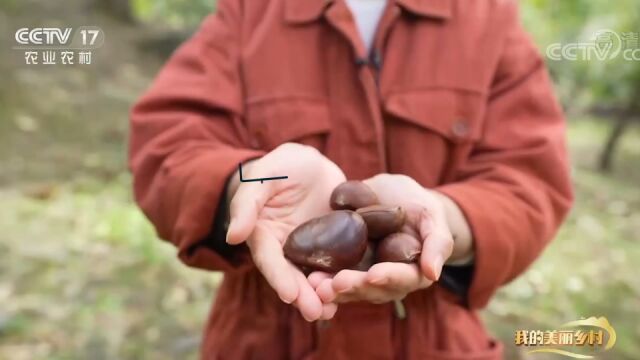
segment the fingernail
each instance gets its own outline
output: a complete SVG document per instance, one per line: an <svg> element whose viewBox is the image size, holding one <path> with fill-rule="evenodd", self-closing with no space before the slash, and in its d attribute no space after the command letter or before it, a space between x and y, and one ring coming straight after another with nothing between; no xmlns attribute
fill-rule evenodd
<svg viewBox="0 0 640 360"><path fill-rule="evenodd" d="M226 238L225 240L228 244L229 242L229 236L232 232L232 227L233 229L234 224L235 223L231 222L228 227L226 235Z"/></svg>
<svg viewBox="0 0 640 360"><path fill-rule="evenodd" d="M282 301L287 304L289 304L294 303L292 302L296 300L295 299L291 299L291 300L283 298L284 297L280 297L281 301Z"/></svg>
<svg viewBox="0 0 640 360"><path fill-rule="evenodd" d="M442 256L438 255L435 259L433 263L433 267L435 275L435 279L437 280L440 278L442 270L442 268L444 264L444 260Z"/></svg>
<svg viewBox="0 0 640 360"><path fill-rule="evenodd" d="M369 280L369 283L377 285L384 285L388 283L388 278L384 277L379 277L381 278L376 278Z"/></svg>

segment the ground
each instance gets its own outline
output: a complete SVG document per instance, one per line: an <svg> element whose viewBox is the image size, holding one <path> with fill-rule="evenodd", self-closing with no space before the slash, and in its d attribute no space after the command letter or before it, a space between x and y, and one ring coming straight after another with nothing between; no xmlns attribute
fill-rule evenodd
<svg viewBox="0 0 640 360"><path fill-rule="evenodd" d="M100 23L107 35L106 46L96 53L94 66L33 68L22 65L19 52L1 51L0 70L3 85L0 89L0 223L0 359L159 359L196 358L200 334L221 275L189 269L179 263L171 246L156 239L153 230L131 200L131 178L126 169L127 112L131 104L152 79L163 60L137 46L144 35L131 25L120 24L89 11L71 19L77 24ZM601 355L600 359L634 359L640 351L640 281L635 260L640 256L640 167L640 128L626 134L616 160L616 172L605 176L593 168L609 127L604 120L575 116L570 119L570 144L577 201L567 222L536 264L517 280L502 289L483 313L491 331L507 345L510 359L546 359L541 355L529 355L512 344L516 329L553 329L568 321L591 316L606 316L617 331L618 340L613 350ZM16 28L40 22L24 5L12 0L0 5L0 34L12 34ZM54 18L65 18L64 9L47 2L40 12ZM2 36L2 49L11 49L13 38Z"/></svg>

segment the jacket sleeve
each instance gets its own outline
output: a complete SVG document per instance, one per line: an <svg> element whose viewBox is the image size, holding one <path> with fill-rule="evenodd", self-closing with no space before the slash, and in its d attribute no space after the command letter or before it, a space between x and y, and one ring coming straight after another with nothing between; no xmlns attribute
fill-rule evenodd
<svg viewBox="0 0 640 360"><path fill-rule="evenodd" d="M206 19L196 34L175 52L147 91L133 108L130 117L129 165L133 175L135 199L155 227L159 237L176 245L180 259L188 265L211 270L230 271L248 263L245 247L229 247L224 241L210 235L219 232L212 229L218 206L223 198L226 181L242 161L261 156L261 152L247 146L247 131L243 124L243 104L239 68L240 15L236 0L221 0L217 12Z"/></svg>
<svg viewBox="0 0 640 360"><path fill-rule="evenodd" d="M436 189L456 201L465 215L473 232L475 248L475 264L467 301L471 308L484 307L498 287L513 279L525 270L539 255L545 246L553 237L570 208L573 199L565 140L565 124L561 110L556 100L543 62L533 43L519 24L517 10L514 6L509 9L508 28L489 94L483 134L466 162L455 176L456 181Z"/></svg>

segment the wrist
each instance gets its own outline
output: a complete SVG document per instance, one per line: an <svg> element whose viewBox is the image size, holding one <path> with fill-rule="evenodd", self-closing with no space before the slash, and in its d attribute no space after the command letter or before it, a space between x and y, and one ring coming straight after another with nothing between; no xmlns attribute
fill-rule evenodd
<svg viewBox="0 0 640 360"><path fill-rule="evenodd" d="M433 191L442 204L444 209L446 220L454 241L454 245L452 253L450 257L446 262L447 265L467 265L473 262L474 256L473 238L470 227L462 211L452 199L445 195L437 191Z"/></svg>

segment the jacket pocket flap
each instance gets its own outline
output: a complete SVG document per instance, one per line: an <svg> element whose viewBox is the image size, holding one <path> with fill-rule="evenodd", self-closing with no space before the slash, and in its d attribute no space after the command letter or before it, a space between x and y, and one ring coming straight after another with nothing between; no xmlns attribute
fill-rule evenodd
<svg viewBox="0 0 640 360"><path fill-rule="evenodd" d="M484 111L484 98L481 94L477 93L453 89L429 89L394 93L388 95L385 105L386 111L400 119L431 130L455 142L463 142L476 140L480 138L482 131L482 115Z"/></svg>
<svg viewBox="0 0 640 360"><path fill-rule="evenodd" d="M305 99L287 98L251 103L247 105L247 124L251 136L252 146L262 148L272 149L283 143L292 141L311 135L315 135L329 132L331 127L330 120L330 113L327 102L320 99Z"/></svg>

